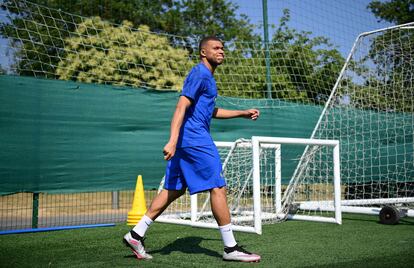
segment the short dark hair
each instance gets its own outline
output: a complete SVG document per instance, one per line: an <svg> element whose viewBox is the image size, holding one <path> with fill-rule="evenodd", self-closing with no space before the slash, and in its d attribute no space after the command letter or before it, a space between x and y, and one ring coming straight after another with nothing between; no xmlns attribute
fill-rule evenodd
<svg viewBox="0 0 414 268"><path fill-rule="evenodd" d="M203 37L199 43L199 53L200 53L203 46L209 41L218 41L222 43L223 45L223 41L217 37L215 36L205 36L207 37Z"/></svg>

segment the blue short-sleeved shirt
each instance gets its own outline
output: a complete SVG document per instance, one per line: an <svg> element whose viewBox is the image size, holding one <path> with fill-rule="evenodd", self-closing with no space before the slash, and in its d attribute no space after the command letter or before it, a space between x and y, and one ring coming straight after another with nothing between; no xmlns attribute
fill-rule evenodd
<svg viewBox="0 0 414 268"><path fill-rule="evenodd" d="M177 148L200 146L214 144L210 134L210 124L215 106L215 102L217 95L217 88L215 80L210 70L202 63L200 63L192 68L185 81L181 95L187 97L192 100L191 106L187 109L177 144Z"/></svg>

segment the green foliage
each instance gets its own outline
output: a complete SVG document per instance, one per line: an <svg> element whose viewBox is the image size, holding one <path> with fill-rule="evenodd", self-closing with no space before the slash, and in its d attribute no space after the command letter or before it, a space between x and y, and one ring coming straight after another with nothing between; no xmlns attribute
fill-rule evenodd
<svg viewBox="0 0 414 268"><path fill-rule="evenodd" d="M374 63L376 77L369 78L365 86L375 91L370 93L371 98L375 105L374 108L384 111L414 112L413 101L414 97L413 74L413 64L412 47L414 43L414 32L407 29L399 29L385 32L376 36L372 44L367 58L363 60L361 64L369 64L368 59Z"/></svg>
<svg viewBox="0 0 414 268"><path fill-rule="evenodd" d="M374 34L361 37L354 53L347 67L347 75L342 78L337 95L348 95L355 107L360 109L387 112L414 112L413 99L414 101L413 72L413 58L411 53L414 40L414 32L409 28L396 28L379 32Z"/></svg>
<svg viewBox="0 0 414 268"><path fill-rule="evenodd" d="M185 0L176 2L183 2L177 6L182 21L181 25L181 29L177 30L176 35L192 37L197 40L202 36L211 35L216 35L224 40L233 42L238 41L249 42L258 41L259 37L253 33L254 27L249 21L246 15L241 14L240 18L235 17L238 6L227 0Z"/></svg>
<svg viewBox="0 0 414 268"><path fill-rule="evenodd" d="M275 72L284 78L276 80L276 96L290 94L290 98L307 102L320 102L326 101L336 81L340 71L345 61L338 50L334 48L327 38L321 36L311 37L312 32L299 31L288 27L288 23L290 19L289 10L285 9L284 14L274 35L271 46L271 52L272 66L277 66Z"/></svg>
<svg viewBox="0 0 414 268"><path fill-rule="evenodd" d="M147 24L153 32L165 32L185 37L180 39L169 35L170 43L176 46L186 47L190 52L201 36L215 34L229 41L254 41L260 38L253 33L254 26L250 24L246 16L236 17L237 6L226 0L188 0L184 1L166 0L155 1L145 0L123 0L119 1L111 0L104 1L98 0L72 0L68 1L56 0L33 0L29 2L12 0L4 0L1 5L2 9L9 13L8 19L0 21L0 35L11 40L10 46L17 48L15 53L16 61L15 69L18 74L32 76L42 76L50 78L56 78L55 72L60 60L65 57L65 39L71 36L77 25L83 22L84 17L99 16L104 20L115 23L120 24L125 20L131 21L134 28Z"/></svg>
<svg viewBox="0 0 414 268"><path fill-rule="evenodd" d="M55 0L32 0L31 2L86 17L98 16L105 20L113 23L120 24L125 20L132 22L134 28L140 25L148 25L152 31L159 32L163 32L179 36L192 37L197 40L202 36L216 34L226 40L230 40L253 41L257 37L253 32L253 26L245 15L238 17L236 15L237 5L228 0L159 0L155 1L149 0L73 0L69 1Z"/></svg>
<svg viewBox="0 0 414 268"><path fill-rule="evenodd" d="M386 2L382 1L375 0L369 3L368 7L375 16L381 20L385 20L386 21L398 24L402 24L412 22L414 22L414 0L391 0Z"/></svg>
<svg viewBox="0 0 414 268"><path fill-rule="evenodd" d="M257 53L263 50L260 43L245 43L236 47L231 47L230 43L226 48L226 59L224 64L217 69L215 75L218 85L219 94L223 96L237 97L242 98L255 99L264 97L262 90L265 82L265 75L263 62L257 58Z"/></svg>
<svg viewBox="0 0 414 268"><path fill-rule="evenodd" d="M350 96L357 104L358 108L389 112L400 112L412 110L411 100L403 98L407 94L406 89L398 87L398 83L396 80L394 85L392 84L383 83L376 79L370 79L362 86L354 86L356 87L353 91L354 93Z"/></svg>
<svg viewBox="0 0 414 268"><path fill-rule="evenodd" d="M370 77L366 82L364 91L370 91L368 96L372 96L373 108L385 111L414 112L413 104L414 90L412 82L414 78L412 72L413 68L412 59L412 53L414 41L414 31L409 28L398 28L378 33L374 38L367 57L362 59L358 64L362 66L370 65L375 68L376 77ZM367 6L379 19L399 24L414 22L414 1L410 0L392 0L387 2L377 1L373 1Z"/></svg>
<svg viewBox="0 0 414 268"><path fill-rule="evenodd" d="M66 14L62 14L55 10L50 10L48 14L42 14L42 9L36 10L32 5L17 1L7 0L3 2L2 8L8 10L10 22L6 20L0 21L0 35L10 40L10 46L16 48L15 56L16 60L15 67L17 74L32 76L43 76L51 78L55 78L54 71L55 67L62 55L64 43L63 37L68 36L70 32L75 26L71 17ZM55 21L54 17L61 19Z"/></svg>
<svg viewBox="0 0 414 268"><path fill-rule="evenodd" d="M58 65L56 72L59 78L67 80L72 79L84 82L101 83L107 83L119 85L131 85L139 87L149 87L157 89L181 89L183 81L183 73L189 70L191 63L188 58L188 54L186 50L171 47L167 38L161 35L150 33L148 26L141 26L136 30L131 29L132 24L126 21L118 27L114 26L107 22L102 21L98 16L87 20L77 26L76 31L72 36L66 39L66 56Z"/></svg>

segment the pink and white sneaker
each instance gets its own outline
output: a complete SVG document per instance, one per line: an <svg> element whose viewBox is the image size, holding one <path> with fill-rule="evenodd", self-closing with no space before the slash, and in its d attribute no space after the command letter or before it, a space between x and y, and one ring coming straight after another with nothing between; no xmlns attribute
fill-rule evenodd
<svg viewBox="0 0 414 268"><path fill-rule="evenodd" d="M137 259L144 260L149 260L153 258L150 254L146 253L144 243L142 238L140 238L136 239L132 237L131 232L129 232L124 236L123 240L124 244L131 249L134 254L136 255Z"/></svg>
<svg viewBox="0 0 414 268"><path fill-rule="evenodd" d="M228 261L251 262L258 262L262 259L259 255L251 253L245 250L241 247L240 248L237 244L233 247L228 247L224 248L223 259L223 260Z"/></svg>

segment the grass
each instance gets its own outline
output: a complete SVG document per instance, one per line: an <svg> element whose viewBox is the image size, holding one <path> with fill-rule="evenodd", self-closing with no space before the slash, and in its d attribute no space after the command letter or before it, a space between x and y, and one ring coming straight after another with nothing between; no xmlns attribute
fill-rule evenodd
<svg viewBox="0 0 414 268"><path fill-rule="evenodd" d="M122 245L121 237L131 228L123 224L112 227L10 235L0 235L0 267L129 267L133 266L144 267L240 267L253 265L259 267L414 267L414 220L405 218L397 225L392 226L379 224L377 217L345 214L342 225L295 221L288 221L281 224L264 225L262 236L237 232L236 237L240 244L245 245L248 250L260 253L262 257L262 262L255 264L228 263L221 260L222 244L219 232L215 230L194 228L167 224L156 223L148 230L146 243L148 252L155 257L150 261L137 261L130 251Z"/></svg>

